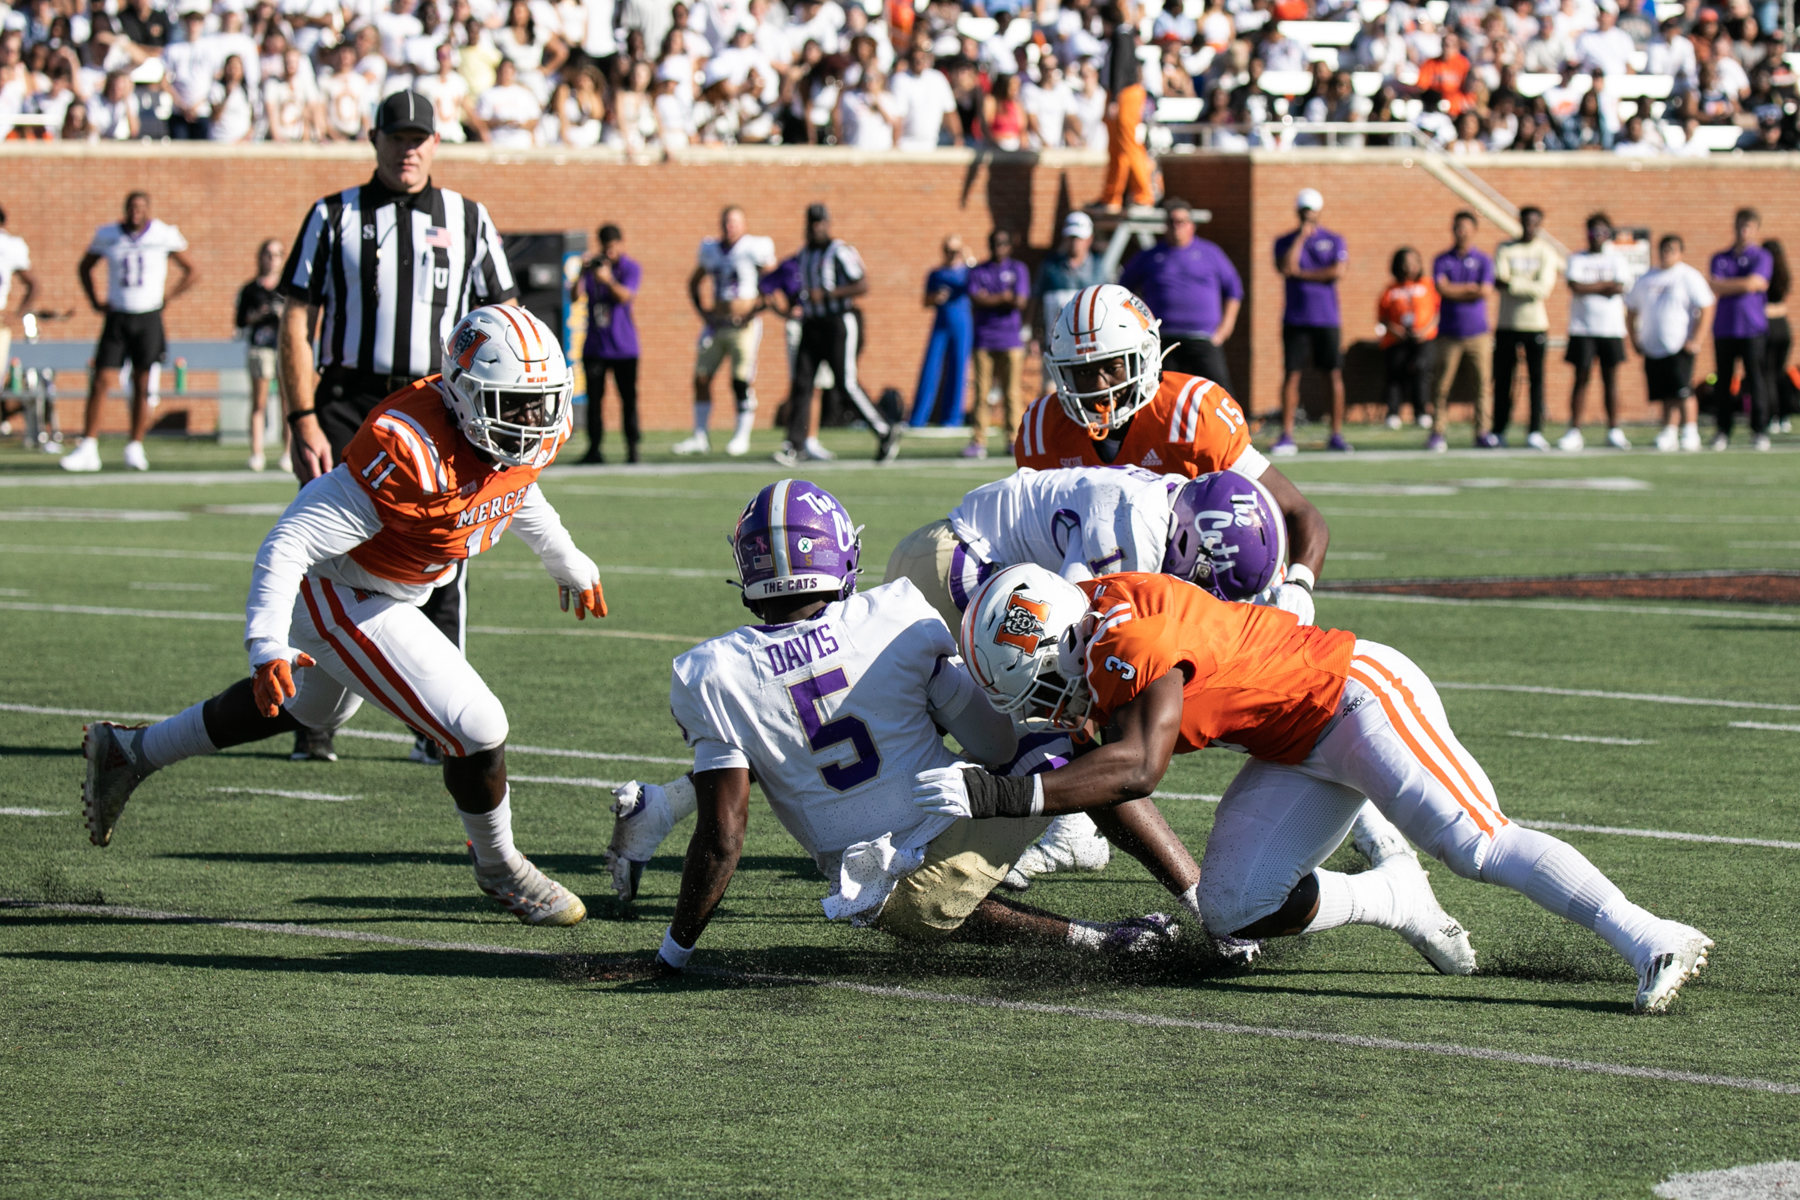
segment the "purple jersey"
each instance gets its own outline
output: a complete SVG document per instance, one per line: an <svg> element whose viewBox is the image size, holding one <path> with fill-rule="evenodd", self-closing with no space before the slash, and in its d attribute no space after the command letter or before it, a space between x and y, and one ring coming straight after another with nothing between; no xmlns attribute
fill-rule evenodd
<svg viewBox="0 0 1800 1200"><path fill-rule="evenodd" d="M1285 307L1283 321L1284 325L1310 327L1338 327L1341 321L1335 283L1285 278ZM1318 227L1301 249L1297 265L1300 270L1313 271L1328 269L1348 260L1347 244L1342 236ZM1274 248L1275 264L1279 271L1297 235L1296 230L1277 239Z"/></svg>
<svg viewBox="0 0 1800 1200"><path fill-rule="evenodd" d="M587 301L587 331L582 354L587 359L635 359L641 354L631 304L617 302L612 292L590 271L582 275L581 286ZM612 270L617 283L635 294L641 281L641 268L634 260L622 255Z"/></svg>
<svg viewBox="0 0 1800 1200"><path fill-rule="evenodd" d="M1015 307L990 308L976 304L973 308L974 349L1002 351L1022 348L1022 311ZM988 260L969 271L968 287L971 294L980 293L995 295L1011 292L1022 301L1030 295L1030 271L1024 264L1016 260Z"/></svg>
<svg viewBox="0 0 1800 1200"><path fill-rule="evenodd" d="M1744 293L1736 295L1719 294L1713 322L1713 337L1718 338L1749 338L1765 333L1768 327L1765 305L1766 297L1764 293ZM1731 248L1715 254L1711 259L1710 272L1715 279L1737 279L1759 276L1768 281L1772 274L1772 255L1763 247L1752 245L1739 252Z"/></svg>
<svg viewBox="0 0 1800 1200"><path fill-rule="evenodd" d="M1243 300L1243 286L1238 272L1220 247L1204 238L1195 238L1184 248L1161 243L1134 256L1122 274L1119 282L1142 298L1161 323L1163 337L1211 337L1218 327L1225 299Z"/></svg>
<svg viewBox="0 0 1800 1200"><path fill-rule="evenodd" d="M1440 254L1434 261L1432 271L1434 280L1447 280L1453 283L1494 284L1495 272L1493 260L1479 249L1473 247L1460 255L1453 249ZM1486 298L1463 301L1454 301L1445 297L1440 306L1439 337L1464 338L1478 336L1489 332Z"/></svg>
<svg viewBox="0 0 1800 1200"><path fill-rule="evenodd" d="M803 286L798 254L783 260L761 277L758 286L759 294L765 296L779 293L785 296L790 305L797 305L800 301Z"/></svg>

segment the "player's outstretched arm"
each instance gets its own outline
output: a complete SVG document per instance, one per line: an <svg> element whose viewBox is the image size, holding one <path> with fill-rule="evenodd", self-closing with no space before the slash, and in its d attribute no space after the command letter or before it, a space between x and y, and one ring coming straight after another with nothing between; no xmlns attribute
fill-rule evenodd
<svg viewBox="0 0 1800 1200"><path fill-rule="evenodd" d="M536 553L559 588L561 606L564 612L574 609L577 619L585 619L590 613L598 619L608 615L598 567L590 558L576 547L555 509L543 494L541 488L534 484L515 511L512 528L531 550Z"/></svg>
<svg viewBox="0 0 1800 1200"><path fill-rule="evenodd" d="M698 772L692 777L697 799L697 826L688 846L674 918L665 936L657 962L674 971L684 968L693 949L722 898L740 860L748 815L750 776L748 769L740 767Z"/></svg>
<svg viewBox="0 0 1800 1200"><path fill-rule="evenodd" d="M1282 472L1270 465L1258 479L1275 499L1282 512L1289 533L1290 561L1287 580L1277 588L1274 598L1275 606L1296 616L1302 624L1312 624L1314 620L1313 588L1323 567L1330 538L1329 527L1323 515Z"/></svg>
<svg viewBox="0 0 1800 1200"><path fill-rule="evenodd" d="M345 553L373 537L382 526L372 499L351 480L347 467L340 466L304 488L268 533L256 556L246 609L245 643L253 672L261 682L267 663L307 665L297 660L306 657L288 645L291 617L303 577L318 563ZM269 678L269 696L257 695L263 711L281 702L279 678Z"/></svg>
<svg viewBox="0 0 1800 1200"><path fill-rule="evenodd" d="M986 764L1004 764L1017 754L1018 740L1011 717L994 709L961 660L945 657L931 682L928 694L928 711L933 720L952 735L971 758Z"/></svg>

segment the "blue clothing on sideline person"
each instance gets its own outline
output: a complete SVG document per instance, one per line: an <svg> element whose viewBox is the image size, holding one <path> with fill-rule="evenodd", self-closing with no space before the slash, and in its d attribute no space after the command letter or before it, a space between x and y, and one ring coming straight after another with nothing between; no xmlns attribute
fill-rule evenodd
<svg viewBox="0 0 1800 1200"><path fill-rule="evenodd" d="M938 268L928 275L925 287L927 293L949 291L949 297L938 305L921 370L910 421L914 428L935 423L953 427L962 423L968 367L973 339L973 314L968 292L969 268L962 266Z"/></svg>

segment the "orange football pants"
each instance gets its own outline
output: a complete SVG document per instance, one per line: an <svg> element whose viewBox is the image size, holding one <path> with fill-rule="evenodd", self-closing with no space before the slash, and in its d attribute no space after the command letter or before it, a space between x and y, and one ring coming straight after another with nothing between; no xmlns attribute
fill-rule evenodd
<svg viewBox="0 0 1800 1200"><path fill-rule="evenodd" d="M1101 203L1108 206L1122 206L1129 188L1130 204L1147 206L1154 203L1152 184L1152 163L1147 148L1136 140L1136 131L1142 120L1147 94L1142 84L1134 84L1120 91L1116 103L1116 116L1107 119L1108 145L1108 160Z"/></svg>

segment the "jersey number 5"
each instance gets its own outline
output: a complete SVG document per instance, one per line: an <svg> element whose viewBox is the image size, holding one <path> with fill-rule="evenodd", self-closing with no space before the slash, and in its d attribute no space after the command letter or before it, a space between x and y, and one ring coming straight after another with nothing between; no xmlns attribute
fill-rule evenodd
<svg viewBox="0 0 1800 1200"><path fill-rule="evenodd" d="M832 763L819 768L823 781L834 790L845 792L877 776L880 769L880 757L866 724L858 718L846 716L827 722L820 720L819 701L850 688L844 669L839 668L791 685L788 689L796 705L802 725L814 753L822 753L844 742L849 742L858 755L853 761Z"/></svg>

